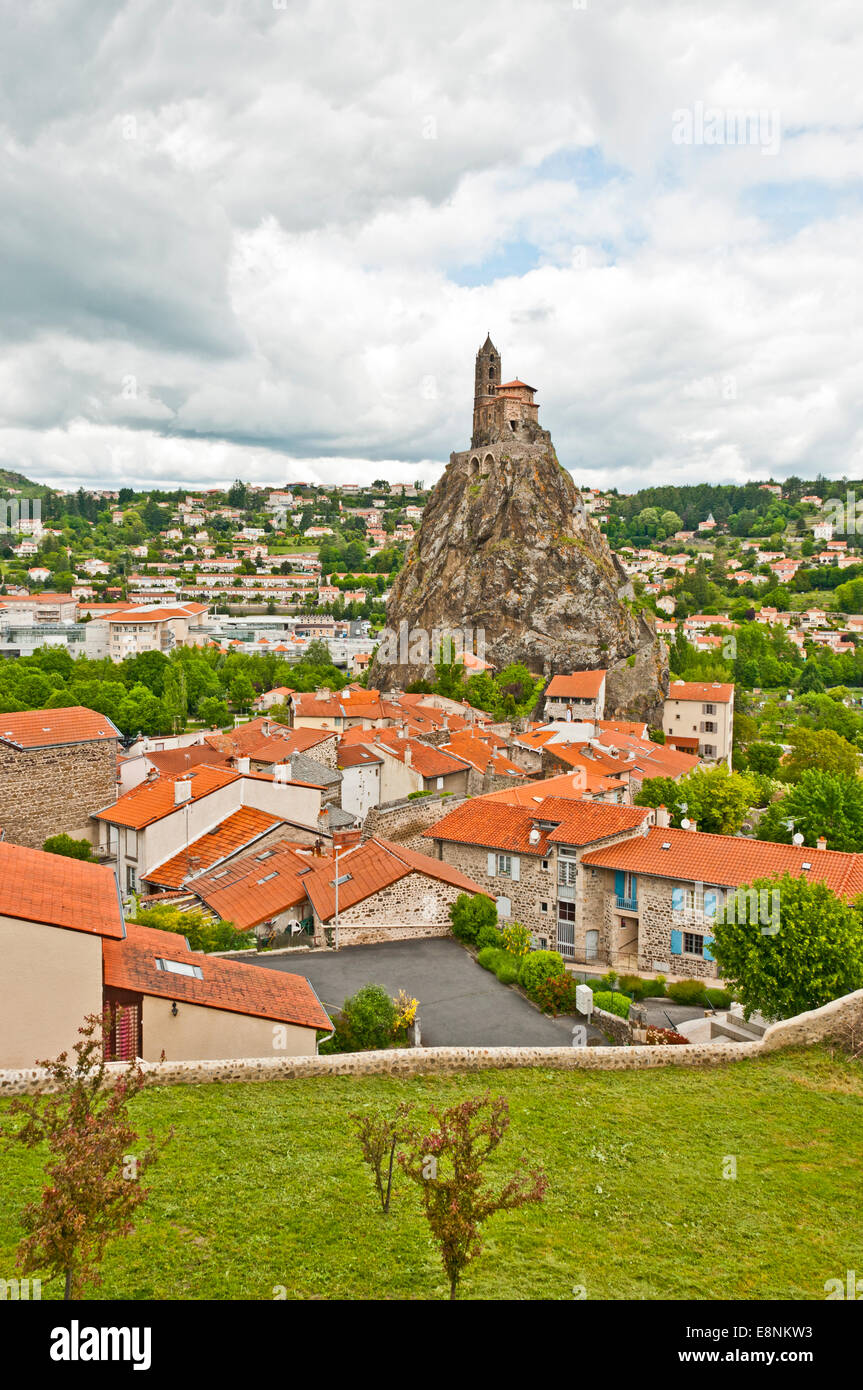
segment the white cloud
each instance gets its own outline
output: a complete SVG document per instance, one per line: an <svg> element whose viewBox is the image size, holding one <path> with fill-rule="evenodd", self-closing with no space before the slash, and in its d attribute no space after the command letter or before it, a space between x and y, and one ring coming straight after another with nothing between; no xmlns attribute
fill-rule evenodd
<svg viewBox="0 0 863 1390"><path fill-rule="evenodd" d="M561 459L579 479L627 488L674 479L737 479L783 472L853 474L861 463L861 289L861 41L852 0L815 12L809 4L729 0L716 12L669 0L641 9L614 2L577 9L566 0L413 3L244 0L78 0L55 11L21 8L0 57L0 288L5 310L0 352L0 463L51 481L207 482L233 478L432 478L469 436L474 351L490 329L509 372L533 381ZM747 146L674 145L672 113L698 104L778 112L783 138L775 155Z"/></svg>

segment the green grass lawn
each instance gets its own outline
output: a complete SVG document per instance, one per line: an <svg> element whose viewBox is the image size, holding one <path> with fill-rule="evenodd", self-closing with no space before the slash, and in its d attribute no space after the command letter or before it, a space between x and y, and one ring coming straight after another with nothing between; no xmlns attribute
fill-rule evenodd
<svg viewBox="0 0 863 1390"><path fill-rule="evenodd" d="M501 1175L522 1151L550 1175L550 1189L544 1204L496 1217L487 1225L486 1253L468 1270L461 1297L572 1300L575 1286L585 1286L587 1299L824 1298L824 1281L863 1267L860 1177L863 1142L863 1068L845 1057L811 1048L704 1070L675 1068L643 1073L566 1073L540 1069L409 1080L331 1078L260 1084L184 1086L148 1090L133 1103L134 1122L161 1135L172 1125L176 1135L152 1174L152 1191L134 1235L110 1248L96 1297L130 1299L271 1299L280 1285L290 1299L445 1297L443 1272L412 1189L398 1186L390 1216L384 1217L351 1133L350 1111L401 1100L449 1104L487 1087L510 1098L512 1125L493 1166ZM0 1165L0 1277L13 1277L18 1211L40 1188L40 1156L14 1147ZM737 1159L737 1180L721 1177L727 1156Z"/></svg>

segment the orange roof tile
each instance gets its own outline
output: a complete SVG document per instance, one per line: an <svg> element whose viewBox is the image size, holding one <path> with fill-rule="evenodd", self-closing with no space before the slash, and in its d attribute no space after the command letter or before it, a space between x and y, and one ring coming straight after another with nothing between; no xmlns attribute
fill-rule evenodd
<svg viewBox="0 0 863 1390"><path fill-rule="evenodd" d="M194 893L225 921L233 921L239 930L250 929L296 905L301 905L306 899L305 876L325 862L320 856L305 854L292 844L280 842L256 854L245 855L221 869L196 879L192 886Z"/></svg>
<svg viewBox="0 0 863 1390"><path fill-rule="evenodd" d="M523 788L513 797L508 789L501 793L471 799L449 813L423 833L425 837L494 848L541 857L547 854L549 845L556 843L582 845L631 830L636 833L651 813L648 808L624 807L596 801L572 800L559 796L542 795L543 783L537 783L531 804L525 797L530 788ZM531 842L531 831L539 829L539 838Z"/></svg>
<svg viewBox="0 0 863 1390"><path fill-rule="evenodd" d="M121 797L113 804L94 814L94 818L135 829L140 829L174 812L177 808L175 785L178 781L188 780L191 786L191 800L196 801L238 779L238 774L226 768L202 765L183 776L167 776L141 784Z"/></svg>
<svg viewBox="0 0 863 1390"><path fill-rule="evenodd" d="M109 868L0 841L0 915L8 917L86 932L105 937L122 938L124 933L123 915L113 871Z"/></svg>
<svg viewBox="0 0 863 1390"><path fill-rule="evenodd" d="M126 940L119 942L103 941L103 968L105 985L195 1005L312 1028L330 1032L332 1024L308 980L301 976L259 967L255 964L230 961L203 953L191 952L184 937L175 933L140 927L130 923ZM203 979L162 970L156 966L157 957L199 967Z"/></svg>
<svg viewBox="0 0 863 1390"><path fill-rule="evenodd" d="M863 892L863 855L810 848L681 829L654 827L647 834L583 855L584 864L627 870L648 875L736 887L759 877L772 877L787 873L823 882L836 893L850 899ZM810 871L803 868L805 863L812 865Z"/></svg>
<svg viewBox="0 0 863 1390"><path fill-rule="evenodd" d="M62 708L11 713L0 713L0 742L21 749L33 749L77 743L115 739L119 737L119 730L107 717L86 707L75 706Z"/></svg>
<svg viewBox="0 0 863 1390"><path fill-rule="evenodd" d="M669 686L667 699L723 703L729 703L733 697L734 689L734 683L716 683L672 681Z"/></svg>
<svg viewBox="0 0 863 1390"><path fill-rule="evenodd" d="M414 872L449 884L471 894L487 892L459 870L432 857L409 849L405 846L375 837L346 851L338 857L339 878L349 874L348 881L339 883L339 911L351 907ZM335 911L334 861L310 873L305 881L306 892L320 920L328 921Z"/></svg>
<svg viewBox="0 0 863 1390"><path fill-rule="evenodd" d="M141 878L148 883L168 888L179 888L191 873L197 873L202 869L215 865L282 823L279 816L250 807L241 807L209 831L163 863L141 874Z"/></svg>
<svg viewBox="0 0 863 1390"><path fill-rule="evenodd" d="M545 693L546 697L579 698L584 699L595 698L599 693L608 671L596 669L554 676L550 682Z"/></svg>

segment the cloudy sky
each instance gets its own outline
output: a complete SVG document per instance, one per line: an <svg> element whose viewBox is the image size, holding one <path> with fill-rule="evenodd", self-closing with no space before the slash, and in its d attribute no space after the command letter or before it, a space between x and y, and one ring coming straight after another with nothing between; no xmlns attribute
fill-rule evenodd
<svg viewBox="0 0 863 1390"><path fill-rule="evenodd" d="M9 0L0 52L0 465L55 484L211 485L237 476L268 482L436 479L448 455L469 443L474 353L490 330L505 369L539 387L540 417L577 482L631 489L650 483L863 473L863 34L857 0L688 0L626 4L611 0L134 0Z"/></svg>

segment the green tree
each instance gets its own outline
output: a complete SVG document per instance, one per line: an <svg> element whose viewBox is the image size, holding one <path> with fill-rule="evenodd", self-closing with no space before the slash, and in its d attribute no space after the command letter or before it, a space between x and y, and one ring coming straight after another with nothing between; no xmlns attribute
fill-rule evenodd
<svg viewBox="0 0 863 1390"><path fill-rule="evenodd" d="M64 1278L66 1299L80 1299L85 1283L100 1283L99 1267L109 1242L132 1234L134 1215L149 1193L140 1181L170 1137L157 1147L152 1134L148 1134L149 1147L141 1151L127 1108L146 1083L138 1062L131 1060L119 1076L108 1077L104 1048L106 1018L91 1014L79 1030L80 1040L74 1046L75 1062L70 1064L66 1051L56 1059L37 1063L48 1070L56 1095L12 1099L6 1113L25 1122L18 1129L6 1125L0 1132L9 1144L20 1143L28 1149L46 1146L51 1156L40 1200L29 1203L20 1216L25 1235L18 1247L18 1264L26 1274L47 1269L49 1279Z"/></svg>
<svg viewBox="0 0 863 1390"><path fill-rule="evenodd" d="M93 862L92 847L91 842L85 838L75 839L64 833L47 838L42 847L45 852L85 861Z"/></svg>
<svg viewBox="0 0 863 1390"><path fill-rule="evenodd" d="M748 765L751 771L768 776L773 776L777 773L782 752L781 746L774 743L759 740L749 744L747 750Z"/></svg>
<svg viewBox="0 0 863 1390"><path fill-rule="evenodd" d="M812 692L823 692L825 688L824 682L818 669L817 663L810 658L805 665L797 687L799 693Z"/></svg>
<svg viewBox="0 0 863 1390"><path fill-rule="evenodd" d="M858 754L854 747L834 731L809 729L803 726L796 726L788 736L793 750L782 768L785 780L792 782L798 780L808 769L815 769L852 776L856 775L859 761Z"/></svg>
<svg viewBox="0 0 863 1390"><path fill-rule="evenodd" d="M211 727L224 728L233 721L227 703L223 700L210 696L203 699L198 705L197 716L201 722Z"/></svg>
<svg viewBox="0 0 863 1390"><path fill-rule="evenodd" d="M455 1300L460 1281L469 1262L482 1253L481 1226L495 1213L542 1201L549 1183L541 1168L528 1169L523 1158L514 1174L497 1190L483 1182L485 1165L502 1141L510 1124L508 1103L502 1095L493 1099L488 1092L445 1109L430 1107L436 1126L424 1134L415 1134L407 1151L399 1153L399 1162L406 1175L417 1184L424 1213L434 1240L438 1244L448 1282L450 1300Z"/></svg>
<svg viewBox="0 0 863 1390"><path fill-rule="evenodd" d="M772 803L759 822L758 837L789 844L793 833L802 833L806 844L815 846L820 837L826 838L829 848L849 852L860 852L863 847L863 782L856 776L810 768L803 772L786 795L780 801Z"/></svg>
<svg viewBox="0 0 863 1390"><path fill-rule="evenodd" d="M757 879L741 888L717 915L711 951L720 973L743 1004L747 1017L756 1009L769 1018L784 1018L813 1009L863 987L863 927L859 910L835 895L824 883L785 875L777 879ZM778 903L778 931L774 931L773 904ZM752 911L754 903L766 904L770 911Z"/></svg>

